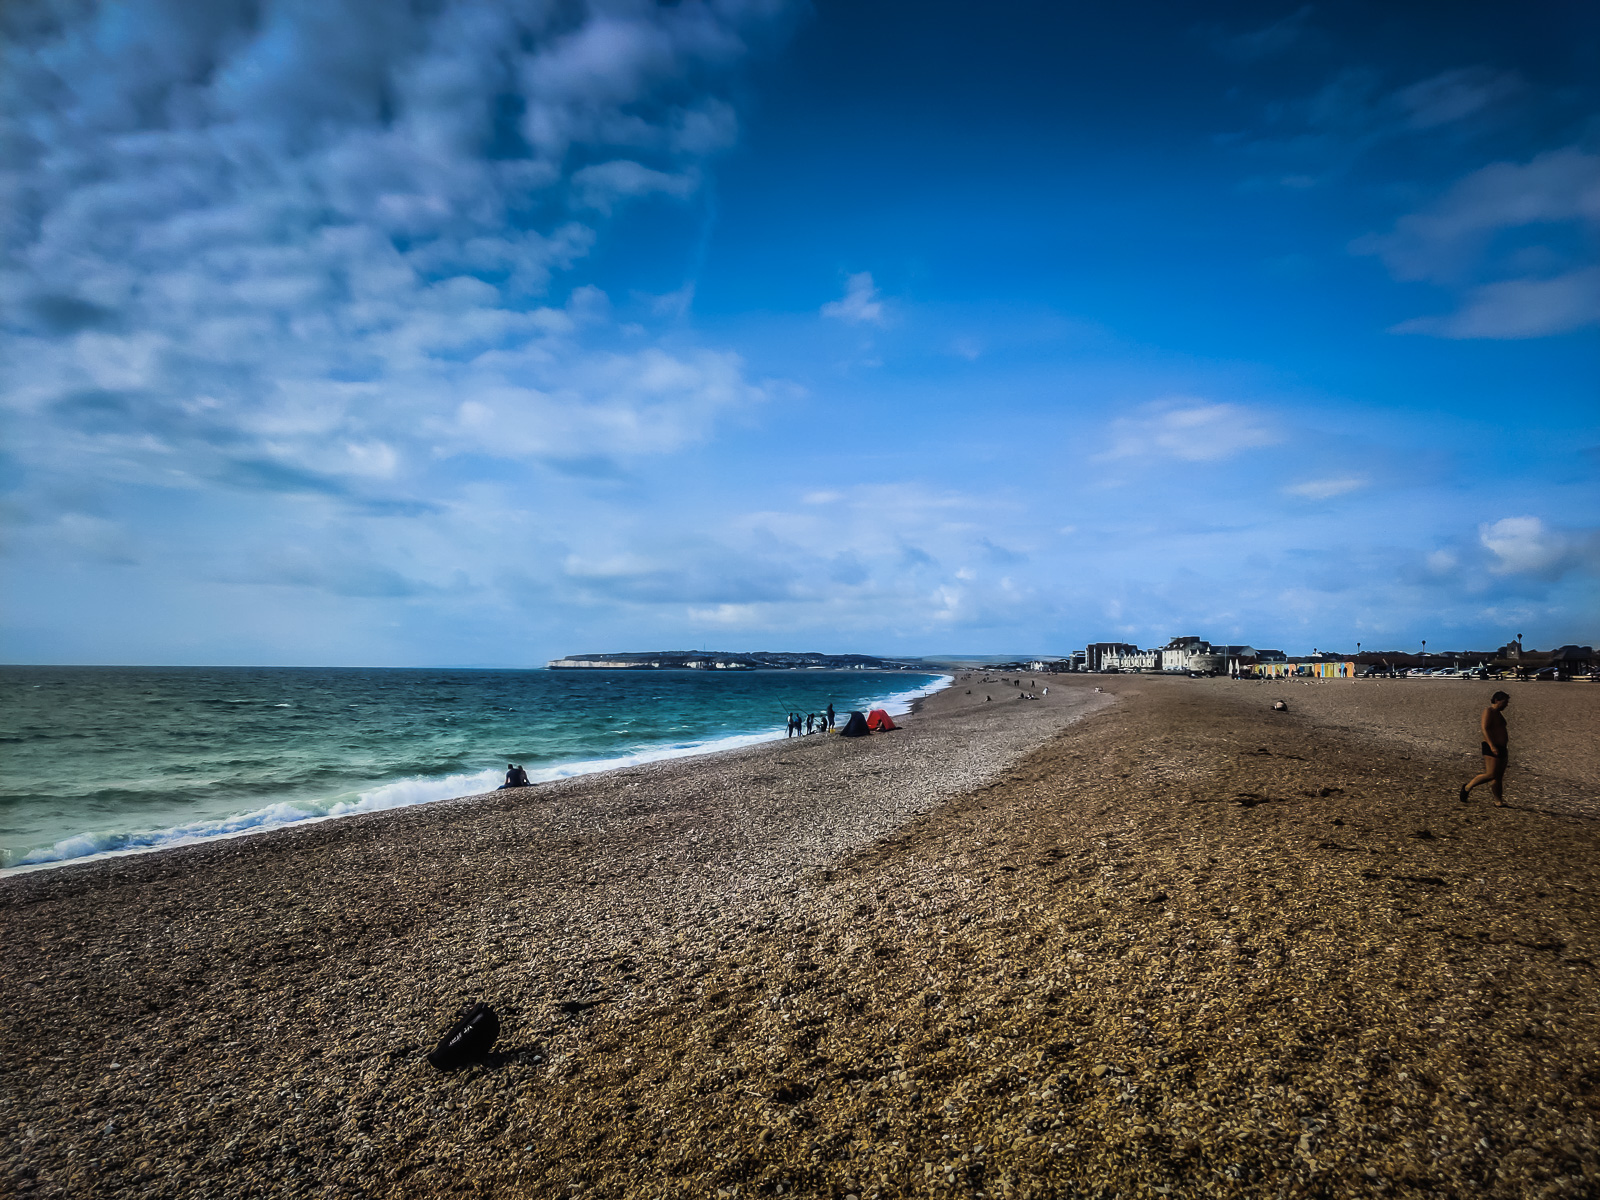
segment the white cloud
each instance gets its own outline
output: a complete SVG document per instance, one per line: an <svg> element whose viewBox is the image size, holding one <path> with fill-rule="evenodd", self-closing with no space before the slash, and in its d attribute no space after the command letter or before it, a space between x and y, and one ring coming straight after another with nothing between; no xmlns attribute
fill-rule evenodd
<svg viewBox="0 0 1600 1200"><path fill-rule="evenodd" d="M1293 12L1261 28L1239 34L1216 34L1214 40L1218 49L1228 57L1248 62L1275 56L1284 52L1305 36L1314 7L1306 4Z"/></svg>
<svg viewBox="0 0 1600 1200"><path fill-rule="evenodd" d="M840 300L827 302L821 308L822 315L853 323L883 324L884 318L884 308L870 272L861 272L848 277L845 295Z"/></svg>
<svg viewBox="0 0 1600 1200"><path fill-rule="evenodd" d="M764 623L762 610L753 604L721 604L711 607L688 607L689 618L697 623L726 628L761 627Z"/></svg>
<svg viewBox="0 0 1600 1200"><path fill-rule="evenodd" d="M1570 541L1559 532L1549 529L1540 518L1528 516L1505 518L1479 527L1480 541L1497 559L1492 569L1501 574L1547 574L1560 567L1571 549Z"/></svg>
<svg viewBox="0 0 1600 1200"><path fill-rule="evenodd" d="M514 0L372 12L356 0L309 8L268 0L136 0L81 9L0 44L0 141L12 156L0 182L0 394L38 487L54 472L169 485L406 493L434 463L473 453L554 460L668 452L707 432L718 415L763 397L734 354L640 343L639 327L619 328L600 289L577 286L565 304L543 300L555 279L581 262L601 232L594 216L652 193L687 199L698 190L704 158L731 143L738 121L718 91L744 54L745 35L777 14L768 2L673 6ZM667 298L657 316L681 316L690 292Z"/></svg>
<svg viewBox="0 0 1600 1200"><path fill-rule="evenodd" d="M1563 227L1591 236L1600 229L1600 156L1569 147L1539 155L1524 164L1502 162L1489 165L1461 179L1431 206L1400 219L1390 234L1357 239L1352 250L1379 256L1397 279L1432 282L1461 293L1462 307L1450 315L1415 319L1396 325L1395 331L1458 338L1530 338L1558 334L1600 322L1600 269L1577 261L1571 251L1561 249ZM1496 237L1512 229L1536 236L1544 229L1552 234L1551 245L1520 246L1513 252L1497 251Z"/></svg>
<svg viewBox="0 0 1600 1200"><path fill-rule="evenodd" d="M1395 325L1394 333L1420 333L1455 339L1523 339L1560 334L1600 322L1600 267L1589 267L1549 278L1514 279L1477 286L1467 291L1461 309L1445 316L1416 318Z"/></svg>
<svg viewBox="0 0 1600 1200"><path fill-rule="evenodd" d="M1367 479L1360 477L1340 477L1309 480L1285 487L1284 491L1288 494L1314 500L1326 500L1355 491L1367 485Z"/></svg>
<svg viewBox="0 0 1600 1200"><path fill-rule="evenodd" d="M654 193L683 198L693 194L699 187L698 173L692 170L676 173L653 170L631 160L615 160L579 169L572 177L573 191L581 205L609 214L617 202Z"/></svg>
<svg viewBox="0 0 1600 1200"><path fill-rule="evenodd" d="M1148 407L1146 416L1113 420L1110 429L1110 447L1098 457L1103 460L1139 457L1161 457L1193 462L1216 461L1232 457L1249 449L1275 443L1280 439L1261 416L1241 406L1179 397Z"/></svg>
<svg viewBox="0 0 1600 1200"><path fill-rule="evenodd" d="M1521 80L1513 74L1477 66L1447 71L1402 89L1396 95L1397 102L1406 114L1408 127L1417 130L1427 130L1468 118L1508 99L1522 90Z"/></svg>

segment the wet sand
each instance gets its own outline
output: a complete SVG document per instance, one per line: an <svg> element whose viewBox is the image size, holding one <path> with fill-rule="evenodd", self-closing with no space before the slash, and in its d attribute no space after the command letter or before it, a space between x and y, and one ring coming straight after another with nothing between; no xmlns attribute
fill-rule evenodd
<svg viewBox="0 0 1600 1200"><path fill-rule="evenodd" d="M1600 1183L1594 1120L1600 1104L1598 687L1513 684L1510 808L1455 802L1455 786L1474 772L1480 685L1425 682L1286 685L1125 677L1051 678L1049 700L1026 703L998 684L959 683L886 738L798 742L0 881L9 956L0 991L6 1119L0 1185L29 1195L818 1195L1587 1195ZM496 1052L484 1064L443 1076L421 1058L462 1002L490 1000L505 1024Z"/></svg>

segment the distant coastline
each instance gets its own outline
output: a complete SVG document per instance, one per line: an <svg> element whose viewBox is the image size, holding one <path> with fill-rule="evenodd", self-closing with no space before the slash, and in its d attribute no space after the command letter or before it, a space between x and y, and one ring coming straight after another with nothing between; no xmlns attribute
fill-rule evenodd
<svg viewBox="0 0 1600 1200"><path fill-rule="evenodd" d="M882 671L903 670L928 671L924 664L860 654L833 655L817 653L761 652L742 653L699 651L658 651L652 652L592 653L570 655L547 662L548 669L607 670L653 670L676 669L711 670L863 670Z"/></svg>

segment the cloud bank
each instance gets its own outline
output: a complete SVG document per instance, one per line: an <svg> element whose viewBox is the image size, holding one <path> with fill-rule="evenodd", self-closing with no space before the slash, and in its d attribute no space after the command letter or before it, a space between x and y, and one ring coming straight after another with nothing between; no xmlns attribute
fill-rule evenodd
<svg viewBox="0 0 1600 1200"><path fill-rule="evenodd" d="M1600 232L1600 156L1569 147L1536 156L1526 163L1496 162L1461 178L1430 206L1401 218L1389 235L1359 238L1353 249L1379 256L1396 279L1430 282L1459 292L1462 304L1454 313L1404 321L1394 331L1454 338L1520 339L1553 336L1600 323L1600 270L1584 250Z"/></svg>
<svg viewBox="0 0 1600 1200"><path fill-rule="evenodd" d="M406 8L347 1L323 4L134 1L129 4L13 11L2 67L0 359L11 441L37 472L92 473L153 484L395 492L423 464L463 454L560 459L667 451L703 434L721 410L761 398L733 354L641 344L616 326L603 293L581 286L557 304L544 299L594 246L604 216L630 201L691 198L705 159L732 144L738 125L723 85L774 12L768 4L559 3L530 0Z"/></svg>

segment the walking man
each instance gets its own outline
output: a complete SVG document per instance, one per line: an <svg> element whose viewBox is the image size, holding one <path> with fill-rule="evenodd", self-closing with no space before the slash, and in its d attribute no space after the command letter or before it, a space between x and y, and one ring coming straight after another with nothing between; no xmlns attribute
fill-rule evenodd
<svg viewBox="0 0 1600 1200"><path fill-rule="evenodd" d="M1490 705L1483 711L1480 722L1482 739L1481 747L1484 763L1484 771L1460 788L1459 800L1466 804L1470 791L1484 783L1489 783L1497 806L1503 806L1503 780L1508 761L1508 728L1503 712L1509 702L1509 694L1498 690L1491 698Z"/></svg>

